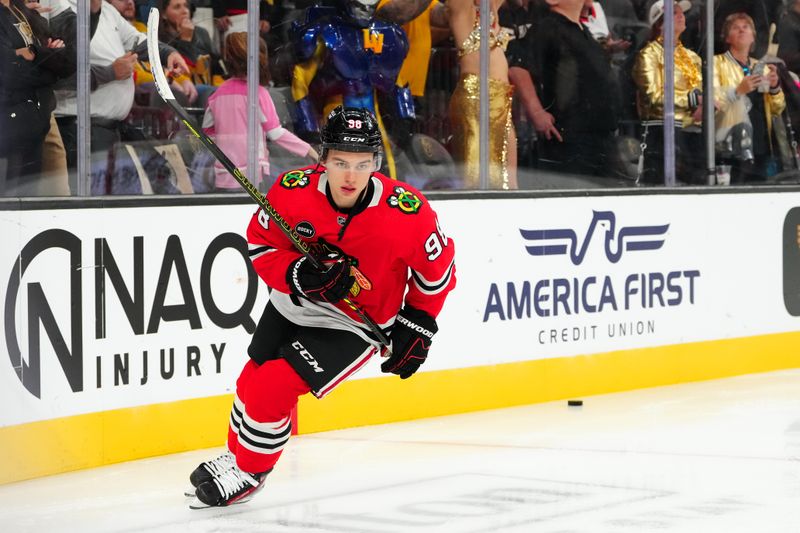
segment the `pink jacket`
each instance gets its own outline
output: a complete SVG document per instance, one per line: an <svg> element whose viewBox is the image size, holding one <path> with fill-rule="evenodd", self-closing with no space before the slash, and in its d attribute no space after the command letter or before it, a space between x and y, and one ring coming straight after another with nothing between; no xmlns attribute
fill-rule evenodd
<svg viewBox="0 0 800 533"><path fill-rule="evenodd" d="M274 104L267 90L263 87L259 87L259 99L261 111L260 122L265 135L259 136L259 162L262 172L254 174L247 172L247 83L245 79L232 78L224 82L209 98L202 126L204 131L213 137L217 145L231 160L254 184L258 184L264 175L268 175L269 169L268 151L265 139L275 142L294 154L304 156L308 153L310 145L282 127L278 118ZM220 188L240 188L238 183L218 161L215 165L215 187Z"/></svg>

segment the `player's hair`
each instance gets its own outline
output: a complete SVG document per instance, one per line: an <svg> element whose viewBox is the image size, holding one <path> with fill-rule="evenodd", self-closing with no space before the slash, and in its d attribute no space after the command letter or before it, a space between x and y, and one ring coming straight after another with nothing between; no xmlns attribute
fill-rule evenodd
<svg viewBox="0 0 800 533"><path fill-rule="evenodd" d="M239 78L246 78L248 69L247 60L247 32L233 32L227 34L225 38L224 45L223 60L228 71L232 77ZM270 75L268 61L268 55L266 43L263 38L259 38L259 84L265 86L270 82Z"/></svg>

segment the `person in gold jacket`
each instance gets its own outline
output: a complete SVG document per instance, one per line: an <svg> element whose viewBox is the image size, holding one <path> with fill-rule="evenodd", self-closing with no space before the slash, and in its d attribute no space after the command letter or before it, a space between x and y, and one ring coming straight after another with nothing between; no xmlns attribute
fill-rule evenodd
<svg viewBox="0 0 800 533"><path fill-rule="evenodd" d="M676 173L679 180L691 183L704 183L705 168L702 129L702 61L696 53L684 47L680 41L680 37L686 27L684 12L691 9L691 2L684 0L674 2L674 17L675 44L674 55L674 93ZM652 5L649 18L651 26L650 41L638 52L632 73L637 89L637 105L639 116L647 129L643 182L663 183L663 123L664 87L664 52L663 41L664 1L660 0Z"/></svg>
<svg viewBox="0 0 800 533"><path fill-rule="evenodd" d="M728 49L725 53L715 56L715 97L718 109L716 120L716 130L718 150L721 144L725 152L719 154L723 162L731 164L731 182L761 181L779 172L779 158L775 157L776 146L772 128L773 118L779 116L786 107L785 98L780 86L779 79L775 66L761 64L750 55L756 39L754 20L746 13L733 13L725 19L722 30L722 37ZM737 129L746 132L745 142L741 143L741 134L735 135Z"/></svg>

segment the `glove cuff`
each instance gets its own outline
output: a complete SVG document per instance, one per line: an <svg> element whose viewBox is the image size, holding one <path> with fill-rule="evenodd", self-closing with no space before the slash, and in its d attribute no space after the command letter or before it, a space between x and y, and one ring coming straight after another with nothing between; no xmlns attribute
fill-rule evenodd
<svg viewBox="0 0 800 533"><path fill-rule="evenodd" d="M307 259L305 256L302 256L291 263L286 273L286 281L292 293L301 296L306 297L306 295L303 291L299 280L300 270Z"/></svg>
<svg viewBox="0 0 800 533"><path fill-rule="evenodd" d="M398 314L395 321L399 323L405 327L416 332L430 340L438 331L438 327L434 318L426 312L406 305Z"/></svg>

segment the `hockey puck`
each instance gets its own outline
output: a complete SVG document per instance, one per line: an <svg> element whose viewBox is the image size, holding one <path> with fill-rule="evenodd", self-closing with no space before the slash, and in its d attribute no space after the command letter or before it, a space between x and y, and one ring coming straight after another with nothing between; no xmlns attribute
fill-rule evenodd
<svg viewBox="0 0 800 533"><path fill-rule="evenodd" d="M581 400L568 400L568 406L573 407L578 407L583 405L583 401Z"/></svg>

